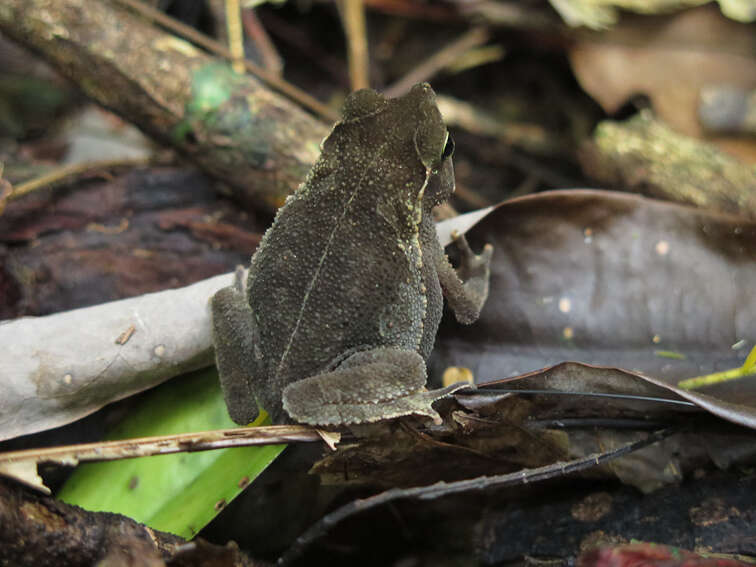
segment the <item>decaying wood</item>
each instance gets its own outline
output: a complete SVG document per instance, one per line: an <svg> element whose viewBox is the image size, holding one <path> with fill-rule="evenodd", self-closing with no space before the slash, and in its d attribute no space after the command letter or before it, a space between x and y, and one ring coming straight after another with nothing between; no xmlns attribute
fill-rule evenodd
<svg viewBox="0 0 756 567"><path fill-rule="evenodd" d="M11 481L0 479L0 565L56 565L61 566L106 565L142 565L152 567L171 565L208 565L211 558L219 562L211 564L234 566L251 566L255 564L232 546L221 547L199 541L189 543L174 535L153 530L119 514L90 512L48 497L41 496Z"/></svg>
<svg viewBox="0 0 756 567"><path fill-rule="evenodd" d="M61 171L46 177L45 183L33 181L16 187L37 187L32 193L10 203L0 221L0 319L46 315L187 285L229 271L236 265L246 264L259 242L265 221L246 214L226 199L219 199L212 181L194 169L160 166L134 168L122 174L111 164L70 173L81 178L61 177Z"/></svg>
<svg viewBox="0 0 756 567"><path fill-rule="evenodd" d="M0 5L0 31L37 52L97 102L114 111L162 143L171 145L209 173L227 182L240 197L274 208L281 205L285 196L296 188L319 154L319 143L327 131L326 126L268 89L250 75L236 75L221 61L208 55L189 43L148 24L127 10L109 2L90 2L86 0L10 0Z"/></svg>
<svg viewBox="0 0 756 567"><path fill-rule="evenodd" d="M695 206L704 209L746 216L756 218L756 170L707 143L676 133L654 118L650 112L643 112L624 123L605 121L597 127L592 144L585 147L582 156L583 166L591 176L609 185L659 198Z"/></svg>
<svg viewBox="0 0 756 567"><path fill-rule="evenodd" d="M116 549L139 548L142 554L155 559L168 555L184 542L181 538L149 529L121 515L106 513L93 513L32 492L11 481L0 479L0 562L9 565L53 564L64 565L94 564Z"/></svg>

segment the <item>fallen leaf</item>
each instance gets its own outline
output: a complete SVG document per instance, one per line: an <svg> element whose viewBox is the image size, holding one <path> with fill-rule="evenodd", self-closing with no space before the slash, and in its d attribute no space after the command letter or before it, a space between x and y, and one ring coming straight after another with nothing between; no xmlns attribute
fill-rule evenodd
<svg viewBox="0 0 756 567"><path fill-rule="evenodd" d="M489 298L478 321L466 328L445 317L431 359L431 375L440 376L449 365L470 368L478 383L524 374L567 361L622 368L674 384L682 379L741 366L756 339L756 222L622 193L582 190L543 193L503 203L468 234L473 250L480 250L483 242L493 243L494 251ZM756 406L756 381L740 380L711 391L723 399Z"/></svg>
<svg viewBox="0 0 756 567"><path fill-rule="evenodd" d="M621 25L604 34L583 34L570 51L569 56L574 71L582 87L610 114L615 113L634 96L644 94L649 97L656 113L673 128L687 135L701 137L704 132L698 118L699 94L702 88L715 84L724 84L748 89L756 87L756 36L750 27L724 18L715 7L706 6L663 17L636 17L624 19Z"/></svg>

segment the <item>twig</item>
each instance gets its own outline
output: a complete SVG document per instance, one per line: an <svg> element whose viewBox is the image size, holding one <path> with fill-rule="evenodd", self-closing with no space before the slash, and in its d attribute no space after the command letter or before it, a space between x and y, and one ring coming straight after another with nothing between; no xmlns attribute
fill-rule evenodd
<svg viewBox="0 0 756 567"><path fill-rule="evenodd" d="M516 145L541 154L552 154L558 152L564 152L564 143L553 138L540 125L517 122L507 122L500 120L495 116L480 110L474 105L448 96L438 95L437 103L447 125L460 127L474 134L489 136L493 136L511 145Z"/></svg>
<svg viewBox="0 0 756 567"><path fill-rule="evenodd" d="M394 97L407 93L414 84L428 80L442 69L452 63L463 53L488 41L490 35L488 30L483 27L474 27L417 66L413 70L391 86L384 90L385 96Z"/></svg>
<svg viewBox="0 0 756 567"><path fill-rule="evenodd" d="M57 168L45 174L15 186L13 190L7 198L8 201L12 201L32 192L47 188L53 188L72 184L78 179L101 173L104 170L109 170L122 167L127 168L145 166L155 161L149 158L132 158L126 159L106 160L74 164Z"/></svg>
<svg viewBox="0 0 756 567"><path fill-rule="evenodd" d="M321 434L313 427L301 425L274 425L270 426L232 428L216 430L78 444L16 451L0 453L0 467L6 464L27 461L73 465L83 462L120 460L121 459L178 453L203 451L234 447L280 444L294 442L314 442L323 440Z"/></svg>
<svg viewBox="0 0 756 567"><path fill-rule="evenodd" d="M229 60L233 60L234 56L227 48L203 34L165 14L137 0L115 0L120 4L126 6L146 18L155 22L169 30L205 48L214 54ZM328 122L335 122L339 116L328 107L298 88L286 82L279 77L245 58L244 63L245 69L268 84L318 115Z"/></svg>
<svg viewBox="0 0 756 567"><path fill-rule="evenodd" d="M50 493L36 474L36 466L41 463L53 463L70 466L74 466L81 462L108 461L139 457L170 454L181 452L196 452L234 447L282 444L294 442L311 442L326 441L334 436L337 443L339 433L327 433L328 437L312 427L297 425L281 425L275 426L237 428L100 442L0 453L0 474L13 478L44 492Z"/></svg>
<svg viewBox="0 0 756 567"><path fill-rule="evenodd" d="M286 552L278 560L279 565L289 564L302 555L306 548L340 522L351 516L396 500L411 499L429 500L458 493L534 483L577 472L605 463L660 441L679 431L675 428L667 428L649 434L645 439L627 444L617 449L602 453L595 453L583 458L531 469L526 469L510 474L482 477L447 483L442 481L428 486L391 489L367 498L355 500L326 515L302 534Z"/></svg>
<svg viewBox="0 0 756 567"><path fill-rule="evenodd" d="M457 9L469 19L477 18L491 25L508 27L512 28L539 31L546 31L553 34L564 34L564 24L554 13L553 9L543 9L537 4L525 3L518 1L484 0L477 2L455 2Z"/></svg>
<svg viewBox="0 0 756 567"><path fill-rule="evenodd" d="M242 10L242 22L245 30L248 36L255 44L265 67L269 71L280 77L283 70L283 64L280 56L269 36L256 14L254 8L250 8Z"/></svg>
<svg viewBox="0 0 756 567"><path fill-rule="evenodd" d="M238 0L225 0L225 16L230 53L232 54L232 67L234 71L240 74L244 73L245 69L244 64L245 55L244 50L244 41L241 23L240 14L241 8Z"/></svg>
<svg viewBox="0 0 756 567"><path fill-rule="evenodd" d="M362 0L344 0L340 3L343 24L348 46L348 56L349 68L352 90L356 90L369 87L369 60L364 5Z"/></svg>

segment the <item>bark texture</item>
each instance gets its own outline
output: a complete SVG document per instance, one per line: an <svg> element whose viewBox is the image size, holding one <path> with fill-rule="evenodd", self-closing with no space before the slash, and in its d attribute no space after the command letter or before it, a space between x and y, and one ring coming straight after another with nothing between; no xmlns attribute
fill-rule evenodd
<svg viewBox="0 0 756 567"><path fill-rule="evenodd" d="M185 541L173 535L153 531L121 515L105 513L91 513L77 507L68 505L49 497L41 496L10 481L0 479L0 565L92 565L119 550L123 552L139 550L145 565L153 565L162 558L166 557Z"/></svg>
<svg viewBox="0 0 756 567"><path fill-rule="evenodd" d="M247 558L234 543L224 546L213 545L199 539L188 542L172 534L153 530L119 514L91 512L36 493L8 480L0 478L0 565L19 566L25 565L67 567L89 566L114 567L140 566L147 567L205 567L214 565L228 567L252 567L264 564Z"/></svg>
<svg viewBox="0 0 756 567"><path fill-rule="evenodd" d="M603 121L595 130L593 142L584 146L580 156L584 169L589 175L610 186L684 204L688 204L704 209L756 218L756 170L712 145L674 132L647 111L625 122Z"/></svg>
<svg viewBox="0 0 756 567"><path fill-rule="evenodd" d="M226 64L173 35L162 31L112 2L93 2L85 0L7 0L0 5L0 32L37 52L94 100L117 113L160 142L171 145L212 175L227 182L240 198L273 208L279 206L287 194L295 189L319 154L319 143L327 131L325 126L293 104L272 92L250 75L235 75Z"/></svg>

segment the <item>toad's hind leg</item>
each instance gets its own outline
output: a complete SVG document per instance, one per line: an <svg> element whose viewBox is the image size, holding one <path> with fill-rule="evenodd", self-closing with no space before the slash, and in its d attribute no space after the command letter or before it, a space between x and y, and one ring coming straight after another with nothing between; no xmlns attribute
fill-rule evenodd
<svg viewBox="0 0 756 567"><path fill-rule="evenodd" d="M252 311L245 297L242 273L237 272L235 285L220 289L213 297L211 303L216 361L221 385L228 410L234 422L245 425L255 420L259 412L257 398L253 387L252 372L255 367L254 354L254 347L258 335Z"/></svg>
<svg viewBox="0 0 756 567"><path fill-rule="evenodd" d="M438 421L439 417L431 405L435 400L448 395L457 388L449 388L429 392L425 389L426 369L424 359L415 351L386 348L376 348L353 354L333 371L309 377L288 385L283 391L283 407L295 421L315 425L336 425L366 423L413 414L426 416Z"/></svg>

